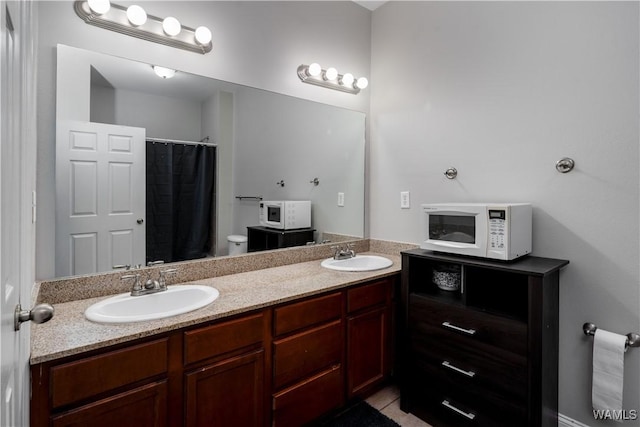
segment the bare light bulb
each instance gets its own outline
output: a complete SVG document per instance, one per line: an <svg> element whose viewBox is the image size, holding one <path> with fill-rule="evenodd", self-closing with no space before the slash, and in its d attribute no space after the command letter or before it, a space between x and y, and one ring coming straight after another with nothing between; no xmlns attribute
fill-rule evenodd
<svg viewBox="0 0 640 427"><path fill-rule="evenodd" d="M128 19L132 25L137 26L143 25L147 20L147 14L141 6L136 5L132 5L127 8L126 14Z"/></svg>
<svg viewBox="0 0 640 427"><path fill-rule="evenodd" d="M325 79L328 80L334 80L337 78L338 74L336 68L330 67L325 72Z"/></svg>
<svg viewBox="0 0 640 427"><path fill-rule="evenodd" d="M350 73L345 73L340 80L341 84L344 86L348 87L352 87L354 80L354 76Z"/></svg>
<svg viewBox="0 0 640 427"><path fill-rule="evenodd" d="M163 20L162 26L165 33L170 36L175 36L179 34L181 30L181 25L179 21L175 18L173 17L168 17Z"/></svg>
<svg viewBox="0 0 640 427"><path fill-rule="evenodd" d="M359 77L356 82L356 86L360 89L365 89L368 85L368 79L364 77Z"/></svg>
<svg viewBox="0 0 640 427"><path fill-rule="evenodd" d="M313 63L309 65L308 70L308 74L313 77L316 77L320 75L322 71L321 66L317 63Z"/></svg>
<svg viewBox="0 0 640 427"><path fill-rule="evenodd" d="M101 15L109 11L110 7L110 1L108 0L88 0L87 2L89 7L93 13L100 15Z"/></svg>
<svg viewBox="0 0 640 427"><path fill-rule="evenodd" d="M195 38L197 42L201 45L205 46L209 44L211 42L212 38L212 34L210 30L206 27L205 26L201 26L195 29Z"/></svg>

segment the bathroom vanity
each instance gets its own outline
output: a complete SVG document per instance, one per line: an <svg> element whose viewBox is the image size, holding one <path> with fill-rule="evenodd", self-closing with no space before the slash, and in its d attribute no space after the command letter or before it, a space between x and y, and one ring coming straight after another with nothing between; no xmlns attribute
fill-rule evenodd
<svg viewBox="0 0 640 427"><path fill-rule="evenodd" d="M38 352L32 360L31 426L166 426L259 425L290 426L301 425L338 409L353 398L367 395L389 379L392 366L394 291L399 291L399 257L395 256L393 266L381 272L345 273L324 269L315 261L202 280L195 282L217 287L221 297L208 307L172 318L140 324L113 325L95 324L83 318L82 311L97 298L60 304L55 320L35 327L36 343L47 341L51 349Z"/></svg>
<svg viewBox="0 0 640 427"><path fill-rule="evenodd" d="M414 414L436 427L451 426L557 426L558 388L558 319L560 270L569 261L528 256L509 263L460 256L439 254L421 249L402 252L402 270L400 330L400 368L401 409Z"/></svg>

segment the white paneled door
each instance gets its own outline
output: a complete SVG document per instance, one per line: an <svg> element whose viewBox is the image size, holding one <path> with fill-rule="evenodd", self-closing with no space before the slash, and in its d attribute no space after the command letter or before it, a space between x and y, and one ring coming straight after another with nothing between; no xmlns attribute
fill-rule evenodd
<svg viewBox="0 0 640 427"><path fill-rule="evenodd" d="M30 325L28 321L17 331L14 324L16 308L21 305L28 311L31 291L34 282L35 212L36 117L35 110L35 48L32 32L35 26L32 1L0 1L0 197L1 201L0 214L0 363L0 426L28 426L29 400L29 379L28 370Z"/></svg>
<svg viewBox="0 0 640 427"><path fill-rule="evenodd" d="M136 265L145 263L145 128L66 120L57 122L56 153L56 277L108 271L117 265Z"/></svg>

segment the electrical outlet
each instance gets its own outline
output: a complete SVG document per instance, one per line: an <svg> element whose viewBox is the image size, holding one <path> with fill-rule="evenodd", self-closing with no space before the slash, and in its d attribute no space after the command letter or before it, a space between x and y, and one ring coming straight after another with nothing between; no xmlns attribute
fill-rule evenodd
<svg viewBox="0 0 640 427"><path fill-rule="evenodd" d="M405 209L409 209L410 207L410 195L409 191L404 191L400 193L400 208Z"/></svg>
<svg viewBox="0 0 640 427"><path fill-rule="evenodd" d="M337 204L339 207L343 207L344 205L344 196L345 198L344 192L339 192L338 195L338 199Z"/></svg>

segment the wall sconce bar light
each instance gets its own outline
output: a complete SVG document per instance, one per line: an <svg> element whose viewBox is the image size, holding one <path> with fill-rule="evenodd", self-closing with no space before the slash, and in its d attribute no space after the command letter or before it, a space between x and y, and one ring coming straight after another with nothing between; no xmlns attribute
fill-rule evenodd
<svg viewBox="0 0 640 427"><path fill-rule="evenodd" d="M301 64L297 69L298 76L302 82L320 86L353 94L358 94L360 91L368 86L368 80L363 77L356 79L351 73L339 74L335 68L331 67L327 69L322 69L320 65L316 63L308 65Z"/></svg>
<svg viewBox="0 0 640 427"><path fill-rule="evenodd" d="M212 51L211 32L208 28L202 26L195 29L181 25L175 17L168 17L163 19L146 13L143 8L137 5L133 5L127 8L112 3L108 0L75 0L74 7L76 14L88 24L149 41L202 54Z"/></svg>

